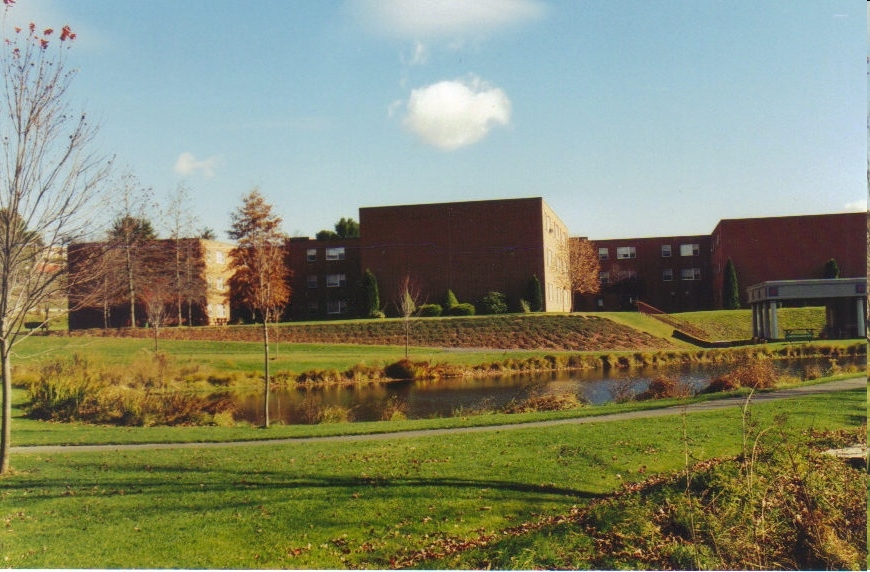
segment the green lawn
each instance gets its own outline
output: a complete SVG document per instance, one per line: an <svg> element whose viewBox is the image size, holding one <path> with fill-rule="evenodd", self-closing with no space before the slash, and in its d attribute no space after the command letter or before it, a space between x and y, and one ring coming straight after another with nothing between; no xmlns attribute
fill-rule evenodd
<svg viewBox="0 0 870 572"><path fill-rule="evenodd" d="M74 337L34 336L23 341L13 349L13 363L22 366L42 363L53 358L66 359L76 354L106 365L128 365L138 358L149 359L153 354L153 342L147 339L102 337ZM270 371L290 371L298 373L313 369L325 370L332 369L344 370L358 364L381 365L396 362L404 357L404 347L355 344L334 344L292 343L280 342L270 344ZM172 356L178 366L202 366L225 372L263 372L263 347L261 342L225 341L194 341L162 340L159 345L160 351ZM554 352L523 350L463 350L411 347L411 359L439 363L471 365Z"/></svg>
<svg viewBox="0 0 870 572"><path fill-rule="evenodd" d="M2 478L0 496L5 528L0 538L0 556L8 567L177 568L308 568L389 567L392 555L423 548L436 539L470 539L535 520L544 514L558 514L616 489L621 483L683 468L686 445L694 460L736 454L741 446L741 415L737 407L722 411L653 419L348 443L323 442L239 447L50 454L17 452L12 459L13 474ZM762 428L771 425L775 416L785 416L790 435L810 426L817 429L853 427L866 421L866 392L862 390L753 406L753 416ZM524 567L535 567L534 554L522 554ZM542 536L535 545L549 542Z"/></svg>
<svg viewBox="0 0 870 572"><path fill-rule="evenodd" d="M674 314L674 316L708 332L711 340L744 340L752 338L752 313L750 309L740 309L738 310L725 310L683 313ZM807 307L805 308L780 308L777 312L781 330L788 328L812 328L818 333L825 327L825 307Z"/></svg>

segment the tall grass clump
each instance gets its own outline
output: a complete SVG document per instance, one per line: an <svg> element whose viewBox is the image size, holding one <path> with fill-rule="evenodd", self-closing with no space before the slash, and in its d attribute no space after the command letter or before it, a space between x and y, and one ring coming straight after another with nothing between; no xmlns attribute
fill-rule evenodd
<svg viewBox="0 0 870 572"><path fill-rule="evenodd" d="M57 359L42 365L28 386L27 416L35 419L68 422L74 421L125 426L174 425L196 425L210 423L216 414L221 414L221 423L228 423L227 417L232 415L232 403L228 400L209 400L188 391L171 377L169 361L156 356L153 364L145 363L140 358L125 368L109 368L99 367L81 356L76 355L67 360Z"/></svg>
<svg viewBox="0 0 870 572"><path fill-rule="evenodd" d="M741 388L764 389L775 387L782 374L777 369L771 359L762 357L757 359L747 358L743 359L731 370L711 380L708 386L704 389L702 393L711 393L731 391Z"/></svg>
<svg viewBox="0 0 870 572"><path fill-rule="evenodd" d="M867 558L866 539L867 530L866 483L861 471L847 466L840 460L799 444L780 444L789 441L775 431L758 444L763 462L756 463L753 482L748 482L744 464L740 458L719 459L693 465L688 486L683 472L664 478L652 479L643 486L631 485L624 493L594 505L577 524L591 533L595 545L601 547L585 565L591 568L612 569L815 569L820 570L863 569Z"/></svg>

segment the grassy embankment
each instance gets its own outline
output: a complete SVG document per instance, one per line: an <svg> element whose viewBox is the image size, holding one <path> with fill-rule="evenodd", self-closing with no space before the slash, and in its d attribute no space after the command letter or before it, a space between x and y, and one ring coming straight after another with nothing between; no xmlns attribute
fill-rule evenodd
<svg viewBox="0 0 870 572"><path fill-rule="evenodd" d="M641 362L655 354L659 363L685 355L678 352L698 349L673 338L670 326L636 313L600 313L588 315L521 315L420 319L413 323L411 356L412 360L465 368L526 359L530 357L571 353L599 356L637 354ZM403 339L400 320L358 320L326 323L281 324L273 329L272 371L298 374L312 370L346 370L358 365L381 367L404 356ZM262 371L259 330L257 326L234 326L219 328L168 328L161 330L160 350L170 356L179 367L210 369L222 372L256 373ZM153 347L146 330L70 336L34 336L15 348L16 363L24 365L80 355L107 365L129 364L135 355L151 355ZM744 340L751 334L749 311L703 312L678 315L682 319L710 332L711 339ZM817 308L780 310L782 327L822 327L825 313ZM833 347L846 347L850 342L833 341L826 343ZM788 345L796 352L802 344ZM770 344L777 351L783 344Z"/></svg>

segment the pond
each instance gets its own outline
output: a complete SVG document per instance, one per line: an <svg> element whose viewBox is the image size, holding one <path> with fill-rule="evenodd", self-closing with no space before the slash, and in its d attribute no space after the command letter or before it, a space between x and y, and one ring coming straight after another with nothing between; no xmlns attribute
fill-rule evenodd
<svg viewBox="0 0 870 572"><path fill-rule="evenodd" d="M325 407L349 411L349 421L377 421L389 417L391 411L398 409L409 419L448 417L480 411L495 411L510 403L524 400L530 397L549 394L560 395L572 393L582 400L592 404L600 404L613 401L617 395L626 391L638 393L646 389L651 379L663 375L677 379L696 390L705 387L710 380L733 366L723 365L693 365L676 368L649 368L625 370L568 371L509 375L496 377L452 379L428 381L404 381L381 384L315 387L297 387L274 390L270 395L270 421L274 423L295 424L314 423ZM236 409L235 418L254 424L262 424L262 392L252 389L248 392L233 392L221 396L233 398ZM778 368L797 376L813 366L825 372L830 367L830 359L776 361ZM837 362L840 367L855 366L862 369L866 367L866 358L861 356L852 360L841 359Z"/></svg>

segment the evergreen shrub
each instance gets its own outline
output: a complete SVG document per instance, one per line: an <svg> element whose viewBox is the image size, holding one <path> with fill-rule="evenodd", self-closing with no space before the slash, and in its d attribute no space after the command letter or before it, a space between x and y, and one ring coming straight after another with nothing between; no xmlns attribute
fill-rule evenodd
<svg viewBox="0 0 870 572"><path fill-rule="evenodd" d="M469 303L461 303L455 305L450 308L449 314L453 316L471 316L475 315L476 311L474 305Z"/></svg>
<svg viewBox="0 0 870 572"><path fill-rule="evenodd" d="M437 304L428 303L420 306L419 311L419 315L422 317L437 317L442 315L443 311L441 306Z"/></svg>

